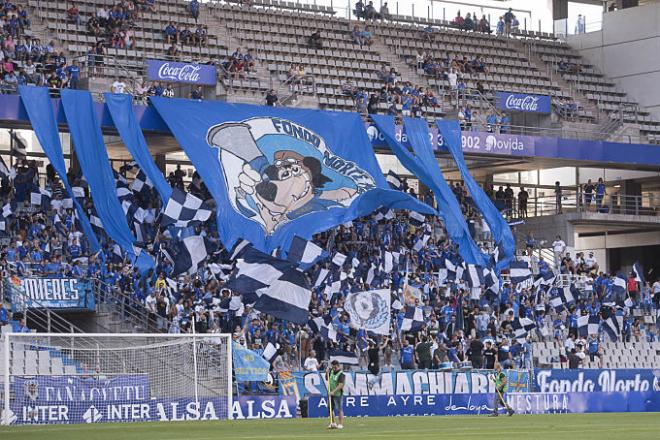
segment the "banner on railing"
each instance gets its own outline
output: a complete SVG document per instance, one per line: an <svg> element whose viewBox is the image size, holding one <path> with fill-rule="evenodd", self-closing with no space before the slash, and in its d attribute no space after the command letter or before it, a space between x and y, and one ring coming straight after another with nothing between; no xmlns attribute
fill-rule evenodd
<svg viewBox="0 0 660 440"><path fill-rule="evenodd" d="M519 414L586 413L605 412L653 412L660 411L660 393L648 391L647 392L581 393L509 393L505 398L508 404ZM344 414L349 417L376 416L415 416L438 415L476 415L492 413L494 394L469 394L461 395L359 396L345 397L343 403ZM328 417L327 397L313 395L309 400L309 417Z"/></svg>
<svg viewBox="0 0 660 440"><path fill-rule="evenodd" d="M463 131L461 134L461 146L465 154L488 154L514 156L535 156L535 143L536 139L544 139L531 136L508 134L501 134L472 131ZM375 125L371 125L366 128L373 147L378 148L389 148L385 140L385 137ZM434 150L439 150L445 152L449 151L444 145L444 141L436 126L432 126L429 130L429 134ZM410 148L410 146L406 133L403 133L402 126L398 125L395 128L395 135L397 140Z"/></svg>
<svg viewBox="0 0 660 440"><path fill-rule="evenodd" d="M182 421L217 420L228 418L236 420L296 418L297 401L294 397L266 396L242 396L233 400L231 408L227 407L228 403L226 398L200 398L196 401L194 397L178 398L156 398L141 400L107 401L93 400L33 402L28 399L14 401L9 412L9 422L14 425L103 423L108 422L159 422Z"/></svg>
<svg viewBox="0 0 660 440"><path fill-rule="evenodd" d="M347 396L421 395L468 394L485 394L494 392L494 386L489 377L493 370L454 371L421 370L400 371L384 372L377 376L367 372L346 372L344 391ZM321 372L294 372L292 377L288 377L285 381L280 380L280 395L294 395L301 398L307 395L318 395L327 396L327 388ZM527 371L515 370L506 370L509 391L529 391L529 375Z"/></svg>
<svg viewBox="0 0 660 440"><path fill-rule="evenodd" d="M616 392L637 391L641 392L650 391L660 392L660 369L585 369L581 370L571 369L541 369L536 371L535 378L535 391L544 392Z"/></svg>
<svg viewBox="0 0 660 440"><path fill-rule="evenodd" d="M124 375L111 378L101 378L66 375L68 376L36 376L29 378L15 377L13 384L14 392L17 401L30 402L34 405L40 405L47 402L51 404L58 404L74 402L93 402L97 403L126 402L138 402L150 400L150 392L149 379L147 375Z"/></svg>
<svg viewBox="0 0 660 440"><path fill-rule="evenodd" d="M13 276L9 281L9 293L11 297L12 312L18 312L30 309L42 308L49 309L78 309L95 310L95 305L92 281L69 278L21 278Z"/></svg>
<svg viewBox="0 0 660 440"><path fill-rule="evenodd" d="M540 113L547 114L551 112L551 100L550 96L544 95L538 95L521 93L503 92L497 92L496 97L496 108L501 110L510 111L532 113Z"/></svg>
<svg viewBox="0 0 660 440"><path fill-rule="evenodd" d="M147 76L148 80L157 81L174 82L187 83L199 85L215 85L217 81L217 76L216 67L213 65L177 62L161 60L147 60Z"/></svg>

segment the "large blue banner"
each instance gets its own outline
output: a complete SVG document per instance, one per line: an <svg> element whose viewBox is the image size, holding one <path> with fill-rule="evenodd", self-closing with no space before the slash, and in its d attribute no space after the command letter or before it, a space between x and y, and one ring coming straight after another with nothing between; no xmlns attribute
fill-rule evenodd
<svg viewBox="0 0 660 440"><path fill-rule="evenodd" d="M449 237L459 246L459 252L466 263L485 266L485 258L471 236L460 206L454 194L447 183L440 169L431 147L427 121L422 119L405 118L404 125L412 151L396 140L394 118L390 116L372 115L373 120L378 128L385 136L386 141L401 163L421 181L431 189L437 201L439 213L443 220Z"/></svg>
<svg viewBox="0 0 660 440"><path fill-rule="evenodd" d="M494 372L490 370L456 371L421 370L400 371L384 372L377 376L367 372L347 372L345 378L345 394L349 396L375 396L396 395L479 394L494 393L494 385L489 376ZM321 372L294 372L295 383L287 380L284 385L280 385L280 393L287 395L295 395L302 397L309 395L327 395L327 388ZM508 390L521 392L528 391L529 377L527 371L505 370L507 374Z"/></svg>
<svg viewBox="0 0 660 440"><path fill-rule="evenodd" d="M116 194L116 184L101 130L97 120L91 95L88 91L65 89L61 92L63 106L67 119L77 156L84 174L89 184L91 195L94 202L94 206L103 224L103 228L109 236L128 254L135 258L135 265L143 272L155 266L153 261L147 253L136 250L134 246L135 240L129 227L124 212Z"/></svg>
<svg viewBox="0 0 660 440"><path fill-rule="evenodd" d="M119 94L105 93L104 96L105 103L110 113L115 126L121 137L126 147L141 169L151 181L158 192L165 207L172 194L172 190L165 178L154 162L136 118L133 109L132 102L133 96L126 94Z"/></svg>
<svg viewBox="0 0 660 440"><path fill-rule="evenodd" d="M269 252L278 247L287 250L294 234L309 239L312 235L358 217L366 215L381 207L409 209L429 214L434 210L401 192L389 189L371 148L359 114L255 106L240 104L152 97L151 101L179 142L216 201L220 237L225 246L230 247L240 238L247 239L262 251Z"/></svg>
<svg viewBox="0 0 660 440"><path fill-rule="evenodd" d="M534 390L540 392L594 392L653 391L660 392L660 369L582 369L578 370L572 369L540 369L535 372L535 384Z"/></svg>
<svg viewBox="0 0 660 440"><path fill-rule="evenodd" d="M544 95L538 95L521 93L503 92L497 92L496 97L496 106L499 110L533 113L542 113L547 114L551 112L551 100L550 96Z"/></svg>
<svg viewBox="0 0 660 440"><path fill-rule="evenodd" d="M508 393L504 400L519 414L585 413L606 412L660 412L660 392L648 392L580 393ZM361 396L345 397L343 405L345 415L349 417L378 416L474 415L487 414L492 413L494 394L471 394L466 395L451 395ZM309 417L328 417L327 397L314 396L309 398Z"/></svg>
<svg viewBox="0 0 660 440"><path fill-rule="evenodd" d="M69 196L72 200L85 237L93 252L99 252L100 245L86 214L74 195L67 177L67 171L65 163L56 120L48 88L43 87L19 86L21 101L29 116L32 127L42 148L59 177Z"/></svg>
<svg viewBox="0 0 660 440"><path fill-rule="evenodd" d="M461 145L461 130L458 121L446 120L437 120L436 125L462 176L464 181L475 204L483 215L492 232L493 238L496 244L500 245L500 256L496 267L498 270L508 267L509 263L513 257L515 250L515 241L510 228L507 222L481 187L471 175L465 162L463 152Z"/></svg>
<svg viewBox="0 0 660 440"><path fill-rule="evenodd" d="M59 278L18 278L14 277L9 281L11 285L9 291L10 295L14 289L20 290L20 294L11 295L12 299L11 304L13 312L22 311L26 309L42 308L53 309L82 309L94 311L95 305L93 285L90 280Z"/></svg>
<svg viewBox="0 0 660 440"><path fill-rule="evenodd" d="M161 60L147 60L147 80L158 81L186 83L201 85L215 85L217 81L217 71L215 65L167 61Z"/></svg>

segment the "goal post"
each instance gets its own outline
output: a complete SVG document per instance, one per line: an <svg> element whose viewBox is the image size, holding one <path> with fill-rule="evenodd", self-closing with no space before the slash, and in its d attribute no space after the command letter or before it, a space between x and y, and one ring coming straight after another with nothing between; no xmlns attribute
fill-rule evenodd
<svg viewBox="0 0 660 440"><path fill-rule="evenodd" d="M221 420L229 418L232 405L232 359L231 336L226 334L88 334L9 333L3 335L0 356L2 425L17 425L202 420Z"/></svg>

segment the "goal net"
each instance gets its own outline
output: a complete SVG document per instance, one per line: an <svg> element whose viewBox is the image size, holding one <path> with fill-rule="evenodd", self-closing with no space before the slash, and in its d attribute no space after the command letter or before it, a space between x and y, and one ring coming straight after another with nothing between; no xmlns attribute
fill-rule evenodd
<svg viewBox="0 0 660 440"><path fill-rule="evenodd" d="M231 340L229 335L125 334L33 334L4 334L0 354L0 370L2 423L14 425L201 420L227 419L231 408Z"/></svg>

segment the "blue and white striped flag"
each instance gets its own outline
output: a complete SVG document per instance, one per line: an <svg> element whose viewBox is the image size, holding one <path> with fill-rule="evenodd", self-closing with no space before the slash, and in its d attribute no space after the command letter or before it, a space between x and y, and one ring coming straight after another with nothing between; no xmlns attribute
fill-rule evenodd
<svg viewBox="0 0 660 440"><path fill-rule="evenodd" d="M337 333L332 322L332 317L325 315L327 316L317 317L311 320L309 320L308 324L314 335L315 334L319 334L323 340L329 340L337 342Z"/></svg>
<svg viewBox="0 0 660 440"><path fill-rule="evenodd" d="M612 290L614 294L618 296L622 296L626 293L627 285L627 280L624 274L619 271L613 281Z"/></svg>
<svg viewBox="0 0 660 440"><path fill-rule="evenodd" d="M644 285L645 284L645 280L643 268L638 261L633 264L632 270L635 276L637 282L639 282L641 286L640 287Z"/></svg>
<svg viewBox="0 0 660 440"><path fill-rule="evenodd" d="M287 261L281 260L259 251L251 245L243 245L239 252L233 252L236 260L236 271L232 276L227 284L229 288L242 294L246 304L254 302L254 308L264 313L268 313L278 318L300 324L308 323L308 309L311 299L311 291L308 286L305 276L296 266Z"/></svg>
<svg viewBox="0 0 660 440"><path fill-rule="evenodd" d="M472 264L468 264L465 271L463 273L463 279L470 288L479 287L485 284L483 271L483 267Z"/></svg>
<svg viewBox="0 0 660 440"><path fill-rule="evenodd" d="M512 283L515 284L523 283L524 282L531 278L532 274L527 262L521 260L519 261L511 261L510 266L510 278Z"/></svg>
<svg viewBox="0 0 660 440"><path fill-rule="evenodd" d="M288 261L301 266L304 269L312 265L316 262L323 256L327 254L321 247L310 241L304 239L298 236L294 236L288 251L287 256Z"/></svg>

